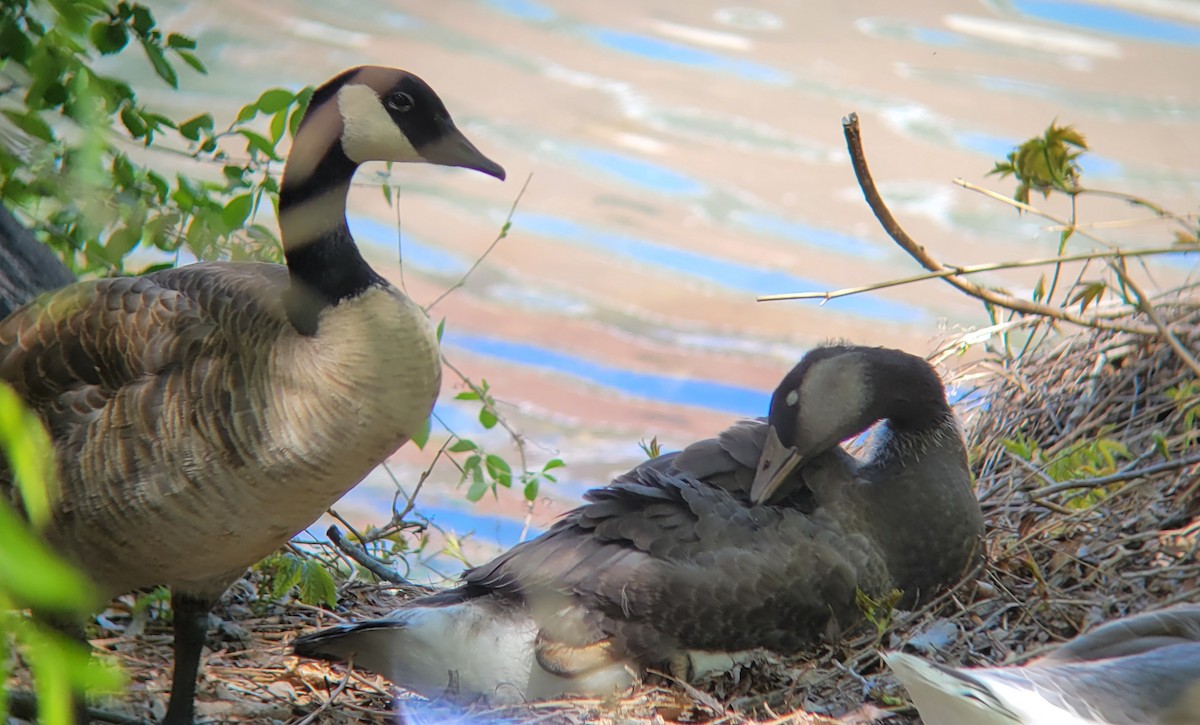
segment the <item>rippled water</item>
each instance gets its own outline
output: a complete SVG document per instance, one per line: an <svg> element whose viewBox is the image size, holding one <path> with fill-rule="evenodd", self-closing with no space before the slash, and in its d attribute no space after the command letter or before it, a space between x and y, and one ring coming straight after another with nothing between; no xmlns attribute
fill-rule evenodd
<svg viewBox="0 0 1200 725"><path fill-rule="evenodd" d="M754 295L853 286L921 271L883 235L861 199L844 148L839 120L857 110L874 176L903 225L940 259L957 264L1052 255L1058 236L1008 208L950 184L956 176L1010 193L1011 183L984 177L994 160L1056 119L1082 128L1097 151L1082 162L1089 183L1151 196L1181 211L1193 208L1200 186L1200 5L1182 0L841 2L609 2L310 0L249 2L161 3L162 24L198 36L212 75L184 78L191 107L231 110L269 85L304 86L360 63L398 65L418 73L436 87L469 137L510 171L504 186L477 174L440 169L398 168L405 284L413 297L426 304L461 277L493 239L525 176L533 174L508 236L459 291L437 305L432 316L447 319L446 354L464 373L487 380L529 442L531 463L561 455L569 464L560 483L545 490L529 523L535 532L583 491L639 460L638 440L657 435L669 449L714 432L737 416L763 413L770 388L804 350L829 336L928 351L934 337L982 323L981 308L935 281L817 304L754 302ZM421 510L449 529L477 532L473 557L520 537L527 509L515 491L475 507L464 502L455 468L441 463L421 494ZM352 227L383 271L398 280L396 217L376 189L363 187L352 199ZM451 375L436 414L449 428L505 451L506 436L479 427L471 405L451 400L459 386ZM359 521L384 518L395 486L377 472L341 506ZM408 447L392 461L398 478L410 488L433 454ZM1110 232L1122 244L1163 240L1164 229L1151 223ZM980 277L1018 291L1032 288L1037 271ZM1130 216L1119 205L1087 201L1082 212L1092 220ZM1194 258L1154 268L1166 282L1194 268ZM144 99L176 103L143 74Z"/></svg>

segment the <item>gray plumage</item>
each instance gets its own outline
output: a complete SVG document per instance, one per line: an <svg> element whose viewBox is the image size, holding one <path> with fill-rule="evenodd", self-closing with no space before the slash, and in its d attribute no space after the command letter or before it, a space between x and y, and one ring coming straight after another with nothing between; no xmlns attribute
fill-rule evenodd
<svg viewBox="0 0 1200 725"><path fill-rule="evenodd" d="M7 208L0 206L0 320L38 294L62 287L75 281L72 273L52 251L38 241L34 236Z"/></svg>
<svg viewBox="0 0 1200 725"><path fill-rule="evenodd" d="M897 652L885 653L885 659L911 694L926 725L1194 725L1200 722L1200 605L1189 604L1109 622L1065 644L1052 653L1023 667L958 669L931 663L914 656Z"/></svg>
<svg viewBox="0 0 1200 725"><path fill-rule="evenodd" d="M410 161L469 167L503 179L503 171L463 138L433 90L413 75L390 68L362 67L344 72L316 90L289 154L280 191L280 226L287 266L253 263L201 263L138 277L80 282L39 299L0 321L0 379L12 385L47 425L54 443L61 488L45 538L91 578L105 597L151 585L170 585L175 610L176 666L167 723L191 722L196 671L210 606L244 570L302 529L422 427L440 390L441 366L437 337L422 309L372 270L362 258L345 222L346 195L356 166L368 160ZM0 459L0 496L17 497L10 475Z"/></svg>
<svg viewBox="0 0 1200 725"><path fill-rule="evenodd" d="M647 462L584 496L587 503L568 514L543 535L467 572L458 588L412 602L385 621L341 626L299 638L294 647L300 655L353 661L427 695L444 690L447 670L458 671L460 694L498 699L548 697L566 692L595 691L589 678L609 686L629 683L620 673L649 666L667 667L682 677L699 673L702 661L760 647L789 653L860 621L855 589L878 597L900 587L907 602L916 604L959 577L977 556L983 521L973 494L962 441L935 373L924 361L899 351L841 346L814 351L781 383L767 421L739 422L717 437ZM753 490L767 442L782 429L785 448L806 442L793 436L800 418L807 431L842 431L821 450L806 448L804 462L779 476L767 500L755 501ZM882 446L862 463L836 444L880 419L889 419ZM915 395L911 409L895 407ZM791 398L812 408L786 404ZM843 403L836 396L853 391Z"/></svg>

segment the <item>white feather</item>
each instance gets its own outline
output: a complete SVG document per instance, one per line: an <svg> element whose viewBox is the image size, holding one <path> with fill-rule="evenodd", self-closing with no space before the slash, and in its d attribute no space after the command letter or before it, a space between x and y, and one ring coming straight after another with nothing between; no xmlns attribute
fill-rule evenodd
<svg viewBox="0 0 1200 725"><path fill-rule="evenodd" d="M433 699L453 691L461 699L480 697L495 703L512 703L571 694L604 696L630 686L634 674L622 664L614 664L571 679L548 673L538 664L533 650L538 627L523 609L501 609L489 600L472 600L464 603L442 607L410 607L395 611L384 620L345 625L327 631L321 641L312 647L316 652L336 656L384 676L407 689Z"/></svg>

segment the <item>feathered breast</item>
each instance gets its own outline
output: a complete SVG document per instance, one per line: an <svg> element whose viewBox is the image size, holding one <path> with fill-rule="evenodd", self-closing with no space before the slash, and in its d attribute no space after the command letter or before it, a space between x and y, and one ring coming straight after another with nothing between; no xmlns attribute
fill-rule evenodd
<svg viewBox="0 0 1200 725"><path fill-rule="evenodd" d="M379 286L322 312L317 335L301 336L288 321L280 299L289 282L286 268L277 265L205 263L135 278L110 279L76 285L35 302L0 323L0 376L14 386L52 430L63 486L57 524L48 535L116 590L172 581L163 573L188 571L189 583L227 576L271 551L328 506L414 433L428 415L440 386L440 362L436 338L422 310L389 286ZM151 562L143 560L147 535L159 538ZM222 540L220 548L198 545L206 536Z"/></svg>

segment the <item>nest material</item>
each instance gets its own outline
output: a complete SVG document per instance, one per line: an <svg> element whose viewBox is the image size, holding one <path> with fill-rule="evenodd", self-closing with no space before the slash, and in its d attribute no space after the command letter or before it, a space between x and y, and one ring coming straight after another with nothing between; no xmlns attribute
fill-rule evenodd
<svg viewBox="0 0 1200 725"><path fill-rule="evenodd" d="M867 722L887 714L890 723L919 723L904 694L877 657L880 649L907 646L952 665L1018 664L1104 620L1200 599L1200 436L1188 423L1188 401L1172 394L1197 382L1192 370L1161 340L1098 330L1069 337L1014 362L983 361L964 371L983 394L965 417L979 496L987 523L987 563L926 608L861 628L836 649L820 649L783 659L770 657L693 687L654 677L628 696L606 701L579 698L514 708L455 710L421 700L395 701L385 680L290 657L288 644L295 633L334 622L331 614L295 603L265 603L255 595L253 575L228 598L221 614L247 631L249 643L209 653L201 670L200 717L223 722L383 723L397 721L416 723L776 723ZM169 687L170 639L161 623L159 635L123 636L92 642L124 665L132 682L118 709L139 717L157 717ZM343 604L355 619L379 615L395 607L400 596L384 587L354 583L342 587ZM1200 344L1200 310L1181 305L1170 316L1184 346L1195 354ZM1189 404L1200 407L1195 388Z"/></svg>

